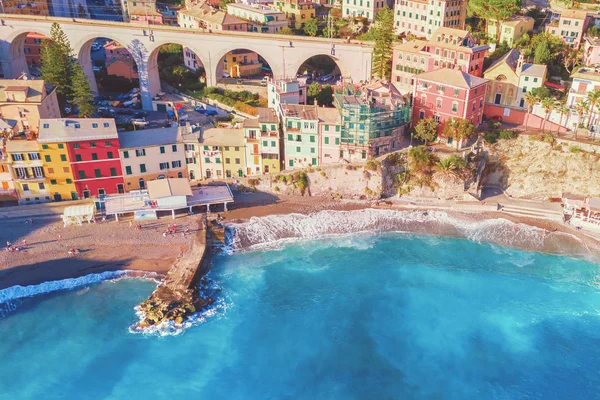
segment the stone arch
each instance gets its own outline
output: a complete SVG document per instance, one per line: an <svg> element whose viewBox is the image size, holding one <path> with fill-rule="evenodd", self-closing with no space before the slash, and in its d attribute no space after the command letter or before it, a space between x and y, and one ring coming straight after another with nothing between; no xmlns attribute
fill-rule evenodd
<svg viewBox="0 0 600 400"><path fill-rule="evenodd" d="M158 55L161 47L170 44L176 44L182 46L183 49L187 48L193 52L204 68L206 72L205 72L208 76L208 71L207 64L201 54L192 45L184 43L186 41L172 40L166 40L159 42L151 49L144 54L144 50L141 50L139 57L145 61L146 83L151 97L155 96L159 91L160 93L161 86L158 67ZM144 92L141 68L140 69L140 84L142 87L142 92ZM137 46L132 41L131 45L136 51L140 51L139 46Z"/></svg>
<svg viewBox="0 0 600 400"><path fill-rule="evenodd" d="M50 38L50 31L45 27L37 27L33 30L27 29L23 29L12 32L4 44L3 49L1 47L0 50L8 57L2 59L2 68L5 78L17 78L24 72L29 71L24 50L25 40L28 34L33 33L38 33Z"/></svg>
<svg viewBox="0 0 600 400"><path fill-rule="evenodd" d="M223 75L222 61L228 53L238 50L247 50L255 53L263 59L264 59L271 69L274 78L279 78L283 77L283 73L281 63L276 63L272 55L265 56L262 54L268 54L268 51L263 50L261 51L257 48L244 44L239 46L230 47L225 50L218 53L219 54L216 58L211 71L215 75L212 75L212 85L215 85L217 82Z"/></svg>
<svg viewBox="0 0 600 400"><path fill-rule="evenodd" d="M292 72L294 77L299 72L300 68L312 58L320 56L327 57L333 61L336 65L339 70L342 77L349 77L349 72L339 58L333 55L319 52L315 54L306 55L299 57L297 62L293 64L295 69Z"/></svg>

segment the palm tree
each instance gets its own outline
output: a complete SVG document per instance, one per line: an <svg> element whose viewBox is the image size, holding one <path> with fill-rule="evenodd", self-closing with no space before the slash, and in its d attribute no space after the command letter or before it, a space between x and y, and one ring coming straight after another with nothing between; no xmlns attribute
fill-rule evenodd
<svg viewBox="0 0 600 400"><path fill-rule="evenodd" d="M454 162L451 158L445 158L447 159L442 159L438 161L436 168L441 172L445 174L451 174L456 168L456 166Z"/></svg>
<svg viewBox="0 0 600 400"><path fill-rule="evenodd" d="M527 105L527 114L525 124L526 129L528 125L528 120L530 115L533 110L534 105L540 101L539 97L534 94L530 91L524 95L524 99Z"/></svg>
<svg viewBox="0 0 600 400"><path fill-rule="evenodd" d="M584 115L589 111L589 105L587 101L583 99L582 98L575 106L576 112L578 113L579 117L578 126L576 130L575 131L575 139L577 139L577 133L579 126L583 126Z"/></svg>
<svg viewBox="0 0 600 400"><path fill-rule="evenodd" d="M595 89L587 93L587 99L589 103L590 111L590 115L589 120L587 125L589 129L592 122L593 117L595 108L600 102L600 89Z"/></svg>
<svg viewBox="0 0 600 400"><path fill-rule="evenodd" d="M546 97L542 99L541 104L545 112L545 118L542 123L542 132L544 132L545 124L548 119L550 114L552 110L555 106L555 102L554 98L548 97Z"/></svg>
<svg viewBox="0 0 600 400"><path fill-rule="evenodd" d="M568 114L570 113L570 109L566 106L565 102L563 101L556 107L556 111L560 114L560 118L558 130L558 134L560 134L560 127L562 127L563 116L567 115L567 119L565 122L565 127L566 127L568 120Z"/></svg>

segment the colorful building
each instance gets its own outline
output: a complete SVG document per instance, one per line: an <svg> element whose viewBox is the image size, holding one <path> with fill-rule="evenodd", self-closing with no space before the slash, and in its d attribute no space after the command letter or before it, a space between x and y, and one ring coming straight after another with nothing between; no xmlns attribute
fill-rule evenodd
<svg viewBox="0 0 600 400"><path fill-rule="evenodd" d="M336 108L329 108L321 107L317 109L319 120L319 135L320 157L319 164L336 164L340 162L341 124L341 116L339 112Z"/></svg>
<svg viewBox="0 0 600 400"><path fill-rule="evenodd" d="M258 54L252 51L241 49L237 50L234 50L226 54L221 61L222 65L222 70L228 73L230 77L234 78L241 77L252 77L261 73L261 68L263 65L259 58Z"/></svg>
<svg viewBox="0 0 600 400"><path fill-rule="evenodd" d="M187 178L187 170L184 145L178 126L174 127L150 129L140 132L136 131L122 132L118 134L120 146L119 152L121 167L126 191L147 189L147 181L168 178Z"/></svg>
<svg viewBox="0 0 600 400"><path fill-rule="evenodd" d="M41 118L59 118L61 115L55 88L45 84L44 80L0 79L0 118L8 122L15 121L15 128L17 131L34 132L38 132L39 122Z"/></svg>
<svg viewBox="0 0 600 400"><path fill-rule="evenodd" d="M201 61L192 50L186 47L183 47L184 61L184 63L187 67L193 71L195 71L199 68L204 68Z"/></svg>
<svg viewBox="0 0 600 400"><path fill-rule="evenodd" d="M275 3L276 8L284 12L288 20L289 27L293 29L300 29L304 28L305 22L310 19L315 18L316 14L316 8L319 4L311 1L303 0L277 0Z"/></svg>
<svg viewBox="0 0 600 400"><path fill-rule="evenodd" d="M600 38L596 37L592 38L593 37L585 37L584 46L583 63L587 66L596 66L600 65Z"/></svg>
<svg viewBox="0 0 600 400"><path fill-rule="evenodd" d="M70 162L70 166L78 198L87 198L107 194L124 193L125 189L119 154L119 139L114 119L92 118L82 118L80 119L46 119L41 121L42 129L51 133L53 143L65 143L67 150L67 157Z"/></svg>
<svg viewBox="0 0 600 400"><path fill-rule="evenodd" d="M23 50L28 66L39 66L41 63L41 55L42 41L48 38L44 35L37 33L31 32L26 36Z"/></svg>
<svg viewBox="0 0 600 400"><path fill-rule="evenodd" d="M258 119L248 118L243 121L244 136L245 144L245 158L246 162L245 167L245 174L249 176L261 174L262 170L262 161L260 147L260 125Z"/></svg>
<svg viewBox="0 0 600 400"><path fill-rule="evenodd" d="M148 1L144 0L142 1L129 1L125 2L130 22L136 24L144 24L163 25L163 15L157 10L156 1L152 0Z"/></svg>
<svg viewBox="0 0 600 400"><path fill-rule="evenodd" d="M533 32L535 20L531 17L525 16L515 16L499 22L496 20L490 19L487 26L488 28L488 36L495 39L499 37L499 43L507 43L511 48L514 42L526 33L530 33ZM500 28L500 34L498 31Z"/></svg>
<svg viewBox="0 0 600 400"><path fill-rule="evenodd" d="M202 4L190 9L178 12L178 22L180 27L191 29L198 29L226 31L248 31L249 27L248 22L236 17L210 7L206 4Z"/></svg>
<svg viewBox="0 0 600 400"><path fill-rule="evenodd" d="M74 180L67 145L63 136L55 135L53 130L50 129L50 125L42 121L42 125L39 132L38 139L40 155L44 165L45 181L47 189L54 201L71 200L78 200L78 195Z"/></svg>
<svg viewBox="0 0 600 400"><path fill-rule="evenodd" d="M439 1L417 0L396 0L394 8L394 22L396 33L406 35L410 34L420 38L430 38L435 31L442 27L452 28L461 30L465 28L467 0L445 0Z"/></svg>
<svg viewBox="0 0 600 400"><path fill-rule="evenodd" d="M535 88L542 87L546 79L547 67L546 65L526 63L524 54L515 49L513 49L494 62L484 73L484 77L490 81L490 88L486 99L486 103L510 107L528 108L524 98L526 93Z"/></svg>
<svg viewBox="0 0 600 400"><path fill-rule="evenodd" d="M442 133L447 120L454 117L468 120L476 127L482 123L485 98L488 87L488 80L470 75L465 72L446 68L425 73L416 77L416 83L413 95L413 111L412 120L414 125L421 119L432 117L439 123L438 138L450 145L454 139L442 137ZM461 147L465 141L453 145Z"/></svg>
<svg viewBox="0 0 600 400"><path fill-rule="evenodd" d="M5 141L0 138L0 207L4 205L6 206L18 204L18 199L17 192L15 189L14 180L11 167L11 158L7 153Z"/></svg>
<svg viewBox="0 0 600 400"><path fill-rule="evenodd" d="M19 204L31 204L51 201L50 194L46 186L44 169L42 160L39 152L38 143L34 140L26 138L25 135L22 135L7 141L6 146L6 151L10 164L10 169L9 173L14 179L13 183L19 200Z"/></svg>
<svg viewBox="0 0 600 400"><path fill-rule="evenodd" d="M420 40L411 40L394 47L392 62L392 82L402 94L412 93L415 78L418 74L442 68L454 68L468 73L475 76L482 76L485 53L490 47L486 45L478 45L476 40L467 31L451 28L439 28L428 41Z"/></svg>
<svg viewBox="0 0 600 400"><path fill-rule="evenodd" d="M202 178L201 161L200 159L201 153L200 139L201 127L197 127L192 125L180 127L180 133L184 145L187 174L191 182Z"/></svg>
<svg viewBox="0 0 600 400"><path fill-rule="evenodd" d="M595 90L600 90L600 70L592 68L586 68L584 67L579 69L571 75L572 82L571 87L568 93L567 104L568 107L574 108L576 104L583 100L587 100L588 92Z"/></svg>
<svg viewBox="0 0 600 400"><path fill-rule="evenodd" d="M592 19L585 10L568 9L561 11L560 20L551 23L546 26L546 31L558 38L569 46L578 49L583 39L584 34L592 20Z"/></svg>
<svg viewBox="0 0 600 400"><path fill-rule="evenodd" d="M382 0L342 0L342 15L347 18L354 17L364 17L369 21L373 21L377 12L385 7L389 2Z"/></svg>
<svg viewBox="0 0 600 400"><path fill-rule="evenodd" d="M129 79L129 80L138 79L139 75L135 61L130 57L120 57L122 58L113 57L111 60L106 62L106 69L107 75L113 75L118 76Z"/></svg>
<svg viewBox="0 0 600 400"><path fill-rule="evenodd" d="M268 106L271 108L277 109L279 104L306 104L306 79L279 79L275 80L271 79L268 81L267 88Z"/></svg>
<svg viewBox="0 0 600 400"><path fill-rule="evenodd" d="M245 157L244 138L244 130L240 128L210 128L202 131L200 140L201 152L201 159L202 179L220 179L244 176Z"/></svg>
<svg viewBox="0 0 600 400"><path fill-rule="evenodd" d="M260 129L260 149L261 169L262 173L277 173L281 171L281 141L279 131L279 119L274 109L270 108L258 108L258 121Z"/></svg>
<svg viewBox="0 0 600 400"><path fill-rule="evenodd" d="M276 33L283 28L288 27L288 21L285 13L276 9L258 4L249 5L241 3L229 3L227 6L227 13L235 17L248 21L249 25L249 31L265 33Z"/></svg>
<svg viewBox="0 0 600 400"><path fill-rule="evenodd" d="M364 162L369 158L379 156L399 149L403 138L408 129L410 120L410 103L392 84L376 80L356 88L351 82L346 83L343 87L336 89L334 103L341 116L340 157L348 162Z"/></svg>
<svg viewBox="0 0 600 400"><path fill-rule="evenodd" d="M319 120L317 106L303 105L280 104L279 114L282 120L284 144L284 159L285 169L296 169L319 165L319 140L318 135L319 131L318 126Z"/></svg>

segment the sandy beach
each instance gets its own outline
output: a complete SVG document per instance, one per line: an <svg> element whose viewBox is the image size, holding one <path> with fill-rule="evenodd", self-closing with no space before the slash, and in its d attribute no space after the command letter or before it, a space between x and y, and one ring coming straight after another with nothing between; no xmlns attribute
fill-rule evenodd
<svg viewBox="0 0 600 400"><path fill-rule="evenodd" d="M55 205L54 211L49 213L42 207L26 212L22 211L9 213L0 209L0 241L3 249L0 254L0 290L15 285L32 285L47 281L78 277L92 273L119 270L130 270L165 273L186 250L200 225L202 214L188 215L184 213L178 214L175 220L165 215L155 221L141 222L142 230L136 230L134 225L130 226L131 219L121 219L119 223L112 220L64 228ZM280 196L276 199L273 195L261 193L246 194L236 193L236 201L230 211L218 213L227 221L242 222L254 217L289 213L309 214L324 210L358 210L372 207L370 202L294 196ZM482 221L488 219L501 218L538 227L553 232L563 232L575 236L587 249L598 249L598 241L559 223L533 218L521 218L496 212L481 212L461 213L444 211L453 216L468 221ZM7 252L4 248L7 241L24 248L21 252ZM166 236L162 234L173 224L177 224L177 233ZM82 252L75 257L69 257L68 250L72 248L77 248ZM33 219L33 223L25 223L28 218ZM190 230L188 235L182 234L185 229ZM380 206L385 209L398 207ZM437 234L446 234L443 232L431 232Z"/></svg>

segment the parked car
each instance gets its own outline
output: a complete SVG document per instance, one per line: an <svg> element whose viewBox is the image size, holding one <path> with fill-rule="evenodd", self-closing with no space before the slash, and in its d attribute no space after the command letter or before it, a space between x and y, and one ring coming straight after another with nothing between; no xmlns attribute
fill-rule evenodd
<svg viewBox="0 0 600 400"><path fill-rule="evenodd" d="M92 51L98 51L103 48L102 44L98 43L99 42L94 42L92 45Z"/></svg>
<svg viewBox="0 0 600 400"><path fill-rule="evenodd" d="M99 66L94 66L92 67L93 71L93 72L98 73L102 71L103 67Z"/></svg>
<svg viewBox="0 0 600 400"><path fill-rule="evenodd" d="M131 121L132 124L136 126L146 126L150 123L144 118L133 118Z"/></svg>
<svg viewBox="0 0 600 400"><path fill-rule="evenodd" d="M208 109L205 111L205 115L212 116L218 115L218 112L215 110Z"/></svg>
<svg viewBox="0 0 600 400"><path fill-rule="evenodd" d="M207 110L203 107L202 106L198 106L194 108L195 111L202 114L206 113Z"/></svg>

